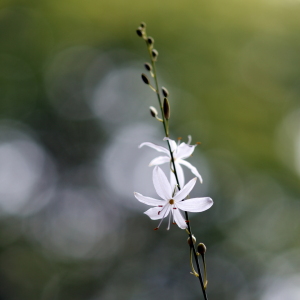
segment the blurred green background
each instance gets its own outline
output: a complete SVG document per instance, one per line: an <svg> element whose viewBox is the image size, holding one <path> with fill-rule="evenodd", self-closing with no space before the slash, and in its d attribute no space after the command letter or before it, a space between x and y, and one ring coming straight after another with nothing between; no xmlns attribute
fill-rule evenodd
<svg viewBox="0 0 300 300"><path fill-rule="evenodd" d="M296 0L160 1L112 1L1 0L0 8L0 300L27 299L55 300L174 299L203 299L197 280L190 274L186 233L175 226L167 232L165 222L157 232L152 229L158 225L142 213L148 208L133 197L133 190L155 198L151 169L146 166L157 154L154 150L137 147L142 142L149 141L164 145L162 126L149 115L148 106L157 106L155 95L140 79L144 62L149 61L145 43L134 33L141 21L147 22L147 33L155 38L155 48L159 51L158 64L159 83L169 89L171 108L171 138L182 136L185 141L190 133L194 142L201 141L190 161L202 174L204 183L196 186L192 196L211 196L215 205L206 212L192 215L193 230L198 242L203 242L207 245L208 291L209 299L268 300L300 300L300 181L300 2Z"/></svg>

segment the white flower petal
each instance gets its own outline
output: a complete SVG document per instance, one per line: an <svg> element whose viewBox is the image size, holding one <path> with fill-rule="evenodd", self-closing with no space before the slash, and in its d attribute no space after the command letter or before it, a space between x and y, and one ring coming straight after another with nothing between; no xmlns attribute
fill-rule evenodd
<svg viewBox="0 0 300 300"><path fill-rule="evenodd" d="M184 173L181 166L180 165L178 161L175 161L175 163L176 171L179 182L180 188L182 188L184 186L185 182Z"/></svg>
<svg viewBox="0 0 300 300"><path fill-rule="evenodd" d="M179 191L176 194L173 198L175 201L176 202L180 201L186 198L187 196L193 188L194 187L196 183L197 177L196 177L191 180Z"/></svg>
<svg viewBox="0 0 300 300"><path fill-rule="evenodd" d="M159 213L162 209L161 207L153 207L155 208L151 208L144 212L144 214L148 215L152 220L162 219L163 218L163 214Z"/></svg>
<svg viewBox="0 0 300 300"><path fill-rule="evenodd" d="M162 170L157 166L156 166L153 171L153 181L154 187L158 195L163 199L167 201L169 201L172 197L172 190L169 182L166 176Z"/></svg>
<svg viewBox="0 0 300 300"><path fill-rule="evenodd" d="M163 152L169 155L170 155L169 150L161 146L154 144L150 142L146 142L142 143L140 146L139 144L139 148L144 147L142 146L147 146L156 150L160 152Z"/></svg>
<svg viewBox="0 0 300 300"><path fill-rule="evenodd" d="M199 178L201 184L203 182L202 178L198 171L197 170L193 165L186 161L182 159L178 159L177 162L179 164L180 164L184 165L190 169L193 174Z"/></svg>
<svg viewBox="0 0 300 300"><path fill-rule="evenodd" d="M170 169L170 183L172 190L172 194L174 190L176 185L177 185L177 181L176 180L175 175Z"/></svg>
<svg viewBox="0 0 300 300"><path fill-rule="evenodd" d="M177 175L179 182L180 188L183 187L185 182L184 175L182 168L179 163L178 164L176 160L175 162L175 166ZM175 174L174 172L170 171L170 182L172 190L172 192L173 192L176 185L178 185ZM171 164L171 168L173 169L173 164Z"/></svg>
<svg viewBox="0 0 300 300"><path fill-rule="evenodd" d="M187 228L187 224L186 224L185 220L181 214L182 213L178 210L180 209L173 209L173 212L174 220L178 226L182 229L186 229Z"/></svg>
<svg viewBox="0 0 300 300"><path fill-rule="evenodd" d="M204 198L194 198L179 202L176 203L176 205L179 209L190 212L200 212L204 211L208 209L213 205L213 201L211 198L207 197L202 197Z"/></svg>
<svg viewBox="0 0 300 300"><path fill-rule="evenodd" d="M169 139L171 138L166 137L162 140L165 140L169 141L170 147L171 147L171 151L174 152L177 150L177 143L173 140Z"/></svg>
<svg viewBox="0 0 300 300"><path fill-rule="evenodd" d="M169 140L170 145L172 153L173 151L174 153L177 149L177 143L173 140Z"/></svg>
<svg viewBox="0 0 300 300"><path fill-rule="evenodd" d="M164 205L165 203L165 201L159 200L152 198L141 195L140 193L134 192L134 196L137 197L135 198L141 202L151 206L155 206Z"/></svg>
<svg viewBox="0 0 300 300"><path fill-rule="evenodd" d="M149 166L158 165L168 162L170 162L170 157L164 156L160 156L154 159L150 162Z"/></svg>
<svg viewBox="0 0 300 300"><path fill-rule="evenodd" d="M176 154L176 158L184 159L190 157L194 151L196 145L189 145L183 142L177 148Z"/></svg>

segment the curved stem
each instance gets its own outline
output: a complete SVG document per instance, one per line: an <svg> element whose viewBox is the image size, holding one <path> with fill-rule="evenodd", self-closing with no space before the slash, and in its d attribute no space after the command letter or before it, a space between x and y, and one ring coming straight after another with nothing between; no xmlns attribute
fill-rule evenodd
<svg viewBox="0 0 300 300"><path fill-rule="evenodd" d="M163 106L160 95L158 82L156 70L155 62L152 57L151 48L148 44L146 38L146 42L149 54L151 61L153 72L153 76L155 83L155 87L158 100L161 112L163 123L165 133L166 137L169 137L168 120L166 120L163 109ZM198 276L199 280L204 298L205 300L209 300L208 299L202 276L200 267L194 244L193 242L191 246L199 277ZM178 176L176 170L175 162L172 150L170 144L169 140L167 140L167 142L169 150L171 156L171 160L173 167L174 173L178 187L179 191L181 188L179 182ZM189 235L190 240L192 241L192 233L188 212L185 211L186 222L188 227Z"/></svg>

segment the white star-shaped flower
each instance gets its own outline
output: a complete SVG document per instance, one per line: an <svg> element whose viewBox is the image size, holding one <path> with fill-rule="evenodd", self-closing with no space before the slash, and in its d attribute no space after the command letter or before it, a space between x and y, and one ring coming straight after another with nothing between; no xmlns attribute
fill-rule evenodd
<svg viewBox="0 0 300 300"><path fill-rule="evenodd" d="M183 143L178 142L178 145L175 141L168 138L164 138L164 140L169 140L170 145L174 160L176 171L178 178L180 186L181 187L185 184L184 175L181 165L183 165L190 169L193 174L198 177L202 184L202 178L197 169L191 164L184 160L191 156L194 150L197 145L190 145L191 138L189 135L189 141L187 144L183 142ZM139 147L147 146L152 148L160 152L167 154L167 156L160 156L154 159L150 162L149 166L160 165L171 161L171 157L169 149L163 147L149 142L143 142ZM173 172L171 171L170 179L172 188L177 184L175 176ZM170 166L173 168L173 165Z"/></svg>
<svg viewBox="0 0 300 300"><path fill-rule="evenodd" d="M195 184L197 179L196 177L188 182L182 189L178 191L173 194L171 186L167 178L162 170L157 165L153 171L153 179L154 187L157 193L163 200L160 200L144 196L136 192L134 192L135 197L141 202L154 207L144 212L146 214L153 220L161 219L161 220L158 226L155 230L158 229L161 224L163 219L169 215L168 231L170 227L171 217L173 217L173 223L178 225L182 229L188 228L186 222L180 211L181 210L191 212L201 212L206 210L210 208L213 204L213 200L208 197L199 198L195 198L184 200L188 195L193 188Z"/></svg>

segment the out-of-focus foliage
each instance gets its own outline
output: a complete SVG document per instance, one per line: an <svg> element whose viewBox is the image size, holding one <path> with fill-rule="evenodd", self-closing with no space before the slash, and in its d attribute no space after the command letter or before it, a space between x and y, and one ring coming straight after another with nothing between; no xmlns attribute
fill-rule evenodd
<svg viewBox="0 0 300 300"><path fill-rule="evenodd" d="M299 0L157 1L52 1L15 1L3 0L0 6L0 299L87 300L140 299L200 299L201 293L197 280L189 273L187 234L176 227L167 232L162 224L160 231L153 231L157 224L142 213L146 208L133 197L133 190L155 196L148 162L157 155L153 150L136 148L141 142L150 141L164 145L161 124L150 117L148 106L157 106L155 95L140 79L144 62L148 60L146 46L134 32L141 21L146 21L148 33L155 38L155 46L159 52L158 63L159 80L170 92L171 115L170 124L172 138L192 134L194 141L202 141L191 160L203 176L204 184L198 184L192 196L211 196L215 203L211 210L192 217L193 230L198 240L207 245L208 289L209 299L272 300L285 299L298 300L300 292L300 200L300 39Z"/></svg>

